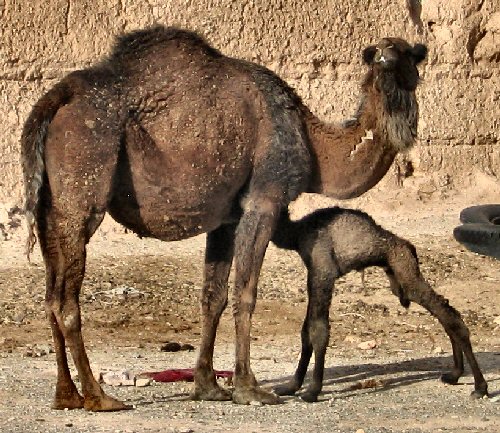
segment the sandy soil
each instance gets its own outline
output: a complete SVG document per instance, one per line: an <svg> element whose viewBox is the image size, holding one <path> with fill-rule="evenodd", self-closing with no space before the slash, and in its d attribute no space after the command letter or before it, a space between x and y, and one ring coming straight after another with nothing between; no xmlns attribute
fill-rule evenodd
<svg viewBox="0 0 500 433"><path fill-rule="evenodd" d="M145 387L105 385L106 391L136 406L134 411L107 414L50 410L55 381L55 358L50 349L50 332L44 316L44 266L37 251L31 265L23 258L23 230L13 230L8 240L0 242L0 431L6 432L232 432L238 430L248 432L495 432L500 431L499 393L500 387L500 261L468 252L452 238L452 228L458 224L458 212L468 204L495 202L490 183L486 182L464 191L429 197L415 183L389 195L379 190L353 204L370 212L380 224L415 243L424 275L462 314L470 329L474 348L488 383L492 399L470 400L473 382L468 370L458 386L446 386L439 381L439 374L451 365L451 347L440 325L418 305L406 311L390 293L384 274L374 267L366 272L364 287L358 273L349 274L338 282L331 310L331 335L324 390L318 403L308 404L296 397L286 398L284 404L276 406L238 406L231 403L193 402L187 398L191 385L183 382L171 384L155 383ZM193 366L197 352L163 352L159 349L166 340L197 345L200 331L198 298L201 284L204 237L169 243L139 239L107 221L90 242L87 273L81 297L84 320L84 334L94 372L130 370L135 373ZM295 369L300 346L299 335L307 301L304 294L305 274L297 255L269 247L259 286L259 298L253 322L252 365L257 378L269 387L288 379ZM223 317L216 346L216 369L233 369L233 328L230 308ZM297 215L315 206L328 204L323 198L306 197L293 207ZM360 349L359 343L374 341L374 349Z"/></svg>

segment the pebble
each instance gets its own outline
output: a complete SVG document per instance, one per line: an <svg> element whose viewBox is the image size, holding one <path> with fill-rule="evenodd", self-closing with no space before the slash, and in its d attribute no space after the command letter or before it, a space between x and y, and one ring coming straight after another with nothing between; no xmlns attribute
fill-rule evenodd
<svg viewBox="0 0 500 433"><path fill-rule="evenodd" d="M125 370L120 371L112 371L104 372L100 373L99 377L99 381L108 385L113 386L135 386L135 377L130 373L132 372Z"/></svg>
<svg viewBox="0 0 500 433"><path fill-rule="evenodd" d="M150 385L151 384L151 380L148 378L137 378L135 381L135 386L138 387L145 387Z"/></svg>
<svg viewBox="0 0 500 433"><path fill-rule="evenodd" d="M368 350L373 349L377 347L377 342L374 340L368 340L370 341L366 341L359 343L357 347L362 350Z"/></svg>

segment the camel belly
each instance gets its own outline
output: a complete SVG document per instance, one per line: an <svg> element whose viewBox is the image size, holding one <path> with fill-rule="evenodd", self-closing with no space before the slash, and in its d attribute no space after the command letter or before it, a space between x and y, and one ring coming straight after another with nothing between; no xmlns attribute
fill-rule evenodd
<svg viewBox="0 0 500 433"><path fill-rule="evenodd" d="M165 240L178 240L213 230L230 217L231 211L235 208L238 195L251 173L252 165L252 146L238 134L220 134L193 125L182 133L171 126L172 118L159 116L153 123L131 121L127 126L125 144L120 154L109 212L116 220L140 235L153 237Z"/></svg>

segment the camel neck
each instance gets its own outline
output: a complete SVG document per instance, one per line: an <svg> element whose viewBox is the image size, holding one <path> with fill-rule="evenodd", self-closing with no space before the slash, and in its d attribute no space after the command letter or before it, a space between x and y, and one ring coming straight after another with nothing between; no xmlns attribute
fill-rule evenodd
<svg viewBox="0 0 500 433"><path fill-rule="evenodd" d="M315 192L339 199L347 199L359 196L373 187L382 179L389 169L398 151L403 151L411 147L415 141L418 110L414 92L401 91L392 89L384 89L366 80L363 86L364 93L356 118L343 126L324 123L311 113L306 116L306 124L316 164L310 192Z"/></svg>

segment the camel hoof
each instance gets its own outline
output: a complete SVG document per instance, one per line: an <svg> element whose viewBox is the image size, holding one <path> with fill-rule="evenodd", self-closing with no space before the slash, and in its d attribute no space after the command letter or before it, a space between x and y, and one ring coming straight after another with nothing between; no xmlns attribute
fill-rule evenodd
<svg viewBox="0 0 500 433"><path fill-rule="evenodd" d="M129 410L133 409L133 406L124 403L118 400L108 396L104 394L103 396L87 398L85 398L84 407L87 411L97 412L106 411L112 411Z"/></svg>
<svg viewBox="0 0 500 433"><path fill-rule="evenodd" d="M54 401L51 408L55 410L63 410L68 409L66 410L80 409L84 407L84 398L77 393L70 396L60 397L55 397Z"/></svg>
<svg viewBox="0 0 500 433"><path fill-rule="evenodd" d="M290 383L288 384L280 385L275 387L273 390L274 393L279 396L289 396L293 395L297 392L300 387L298 387L294 384Z"/></svg>
<svg viewBox="0 0 500 433"><path fill-rule="evenodd" d="M458 376L452 373L446 373L442 375L441 376L441 381L444 383L452 385L456 385L460 376Z"/></svg>
<svg viewBox="0 0 500 433"><path fill-rule="evenodd" d="M318 401L318 393L308 392L306 392L299 396L304 401L308 403L313 403Z"/></svg>
<svg viewBox="0 0 500 433"><path fill-rule="evenodd" d="M232 396L232 401L236 404L248 405L254 402L269 405L273 405L283 403L279 396L271 392L263 390L258 387L248 387L240 388L242 387L234 389Z"/></svg>
<svg viewBox="0 0 500 433"><path fill-rule="evenodd" d="M488 397L488 395L487 390L479 390L475 389L470 395L471 398L474 399L481 399L484 397Z"/></svg>
<svg viewBox="0 0 500 433"><path fill-rule="evenodd" d="M225 389L217 385L216 386L203 388L199 386L195 386L194 390L190 394L190 399L197 401L230 401L232 397L231 391Z"/></svg>

